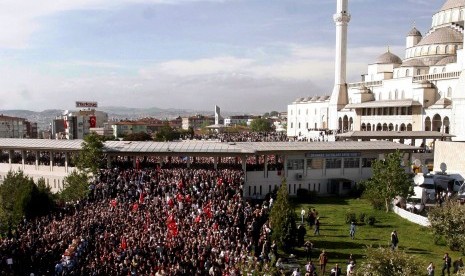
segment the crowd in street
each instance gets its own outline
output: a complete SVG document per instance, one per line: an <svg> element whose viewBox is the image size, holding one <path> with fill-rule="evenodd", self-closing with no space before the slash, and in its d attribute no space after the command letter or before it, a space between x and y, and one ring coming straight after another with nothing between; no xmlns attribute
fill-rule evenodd
<svg viewBox="0 0 465 276"><path fill-rule="evenodd" d="M241 191L244 179L242 171L234 169L192 169L174 167L151 169L110 169L101 171L96 181L89 186L90 192L88 199L66 207L59 212L30 221L23 220L14 235L0 241L0 275L73 275L240 275L243 267L258 260L268 262L269 254L274 249L269 237L270 229L267 224L269 205L253 205L243 200Z"/></svg>

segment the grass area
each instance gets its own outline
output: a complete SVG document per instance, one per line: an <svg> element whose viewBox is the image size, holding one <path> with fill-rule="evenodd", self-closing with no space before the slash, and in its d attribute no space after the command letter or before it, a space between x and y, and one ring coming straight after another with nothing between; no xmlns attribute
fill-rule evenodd
<svg viewBox="0 0 465 276"><path fill-rule="evenodd" d="M315 208L320 219L320 236L314 236L313 229L310 229L307 222L305 225L307 231L305 240L310 240L314 245L315 249L312 254L312 259L316 265L318 256L323 248L327 252L329 261L327 269L333 267L335 263L341 264L344 272L348 258L351 253L359 264L363 262L364 250L367 246L371 245L374 247L388 247L390 244L390 234L396 228L399 238L399 249L416 256L427 264L431 261L435 264L437 272L442 269L442 259L445 252L449 252L453 262L462 255L458 252L452 252L448 247L443 244L435 245L432 234L429 229L410 222L402 218L391 212L387 213L383 211L374 210L368 202L362 199L332 198L318 198L316 202L308 204L295 204L295 209L299 219L297 223L300 223L300 214L303 207L307 213L310 208ZM346 213L352 212L357 214L357 218L360 213L364 213L367 215L374 215L376 219L376 224L372 226L357 222L356 232L354 241L349 236L349 224L345 224ZM304 249L300 247L296 249L296 255L302 265L305 263L305 253Z"/></svg>

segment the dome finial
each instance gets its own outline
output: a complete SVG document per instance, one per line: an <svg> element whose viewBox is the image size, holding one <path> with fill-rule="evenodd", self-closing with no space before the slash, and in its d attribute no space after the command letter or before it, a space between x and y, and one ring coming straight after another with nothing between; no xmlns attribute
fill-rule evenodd
<svg viewBox="0 0 465 276"><path fill-rule="evenodd" d="M390 47L391 46L387 45L387 52L391 53L390 52Z"/></svg>

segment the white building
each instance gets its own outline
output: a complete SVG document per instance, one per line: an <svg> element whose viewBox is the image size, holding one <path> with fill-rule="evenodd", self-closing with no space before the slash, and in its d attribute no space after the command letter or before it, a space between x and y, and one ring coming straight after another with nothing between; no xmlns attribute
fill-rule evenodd
<svg viewBox="0 0 465 276"><path fill-rule="evenodd" d="M301 97L288 106L288 119L287 130L288 136L307 136L316 129L325 129L343 131L438 131L455 135L455 140L465 140L465 117L463 113L465 106L465 73L464 34L465 0L447 0L438 12L434 13L430 30L423 35L415 27L406 35L406 47L403 60L388 49L369 65L360 82L346 83L347 27L351 17L348 11L347 0L338 0L336 13L334 19L336 26L336 52L335 85L331 96Z"/></svg>
<svg viewBox="0 0 465 276"><path fill-rule="evenodd" d="M56 119L54 121L52 125L52 137L56 139L66 139L71 140L78 139L82 139L88 134L92 132L91 129L95 131L95 130L100 128L104 128L104 125L108 123L108 114L104 112L93 109L83 109L85 110L73 111L65 111L62 116L60 116Z"/></svg>

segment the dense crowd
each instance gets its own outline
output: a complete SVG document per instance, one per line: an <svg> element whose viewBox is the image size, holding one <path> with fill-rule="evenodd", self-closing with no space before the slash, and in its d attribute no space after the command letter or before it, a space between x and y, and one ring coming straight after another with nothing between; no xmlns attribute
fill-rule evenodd
<svg viewBox="0 0 465 276"><path fill-rule="evenodd" d="M267 224L269 205L254 205L242 200L243 171L226 168L217 170L209 169L164 168L148 169L110 169L101 171L98 179L89 186L89 199L70 205L53 214L30 221L24 220L19 226L16 233L0 241L0 275L89 275L241 275L241 269L254 260L267 261L272 245L269 238L270 230Z"/></svg>
<svg viewBox="0 0 465 276"><path fill-rule="evenodd" d="M227 133L225 132L221 133L198 134L194 135L191 139L198 140L217 140L223 142L283 142L287 141L294 140L294 138L288 139L286 132L255 132L243 131L245 132L231 133ZM187 137L184 138L188 139Z"/></svg>

